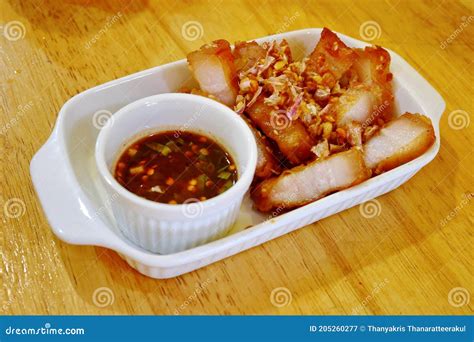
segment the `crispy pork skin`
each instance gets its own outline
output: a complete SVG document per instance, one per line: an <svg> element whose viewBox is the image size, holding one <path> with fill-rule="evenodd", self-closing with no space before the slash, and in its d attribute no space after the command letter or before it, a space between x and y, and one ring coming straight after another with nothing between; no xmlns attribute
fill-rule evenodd
<svg viewBox="0 0 474 342"><path fill-rule="evenodd" d="M264 59L266 55L266 51L264 48L254 41L250 42L236 42L233 53L234 57L234 61L237 72L244 72L256 65L259 60Z"/></svg>
<svg viewBox="0 0 474 342"><path fill-rule="evenodd" d="M393 76L390 71L390 66L391 58L388 52L380 46L374 46L363 49L355 49L357 56L354 63L353 68L357 72L360 82L367 84L377 83L389 87Z"/></svg>
<svg viewBox="0 0 474 342"><path fill-rule="evenodd" d="M299 120L292 121L286 116L284 111L279 111L264 103L263 97L260 97L251 107L247 108L246 112L254 124L269 138L275 141L283 155L293 164L298 164L308 159L313 155L311 149L314 144L305 127Z"/></svg>
<svg viewBox="0 0 474 342"><path fill-rule="evenodd" d="M315 48L309 57L306 68L306 72L309 73L314 72L322 76L323 83L331 89L347 70L349 70L358 55L341 41L335 33L325 27L321 33L321 37Z"/></svg>
<svg viewBox="0 0 474 342"><path fill-rule="evenodd" d="M193 73L194 77L198 82L202 90L216 97L221 102L229 106L234 105L238 90L237 77L234 62L234 58L229 43L225 40L217 40L209 44L202 46L199 50L189 53L187 57L188 63Z"/></svg>
<svg viewBox="0 0 474 342"><path fill-rule="evenodd" d="M388 52L384 49L378 46L371 47L367 47L363 50L357 49L357 57L353 66L353 68L357 74L359 81L363 84L372 88L374 94L378 97L372 112L372 122L377 118L380 118L387 122L393 117L393 98L394 100L392 85L393 74L390 71L390 64L391 58ZM371 122L366 123L370 124Z"/></svg>
<svg viewBox="0 0 474 342"><path fill-rule="evenodd" d="M362 152L358 149L353 149L335 154L327 158L317 160L305 165L298 166L290 170L283 172L280 176L268 179L264 181L256 187L252 193L252 197L255 203L257 209L263 212L269 212L273 210L283 211L309 203L318 199L330 193L350 187L359 183L369 178L371 173L365 166Z"/></svg>
<svg viewBox="0 0 474 342"><path fill-rule="evenodd" d="M331 109L335 114L338 126L344 126L352 122L356 122L366 126L372 123L378 114L377 109L380 104L380 96L379 89L374 86L359 85L348 89L344 94L340 96Z"/></svg>
<svg viewBox="0 0 474 342"><path fill-rule="evenodd" d="M405 113L398 118L391 121L367 142L363 146L365 162L368 168L373 169L374 173L378 174L382 172L387 171L412 160L423 154L435 141L435 134L430 119L420 114Z"/></svg>
<svg viewBox="0 0 474 342"><path fill-rule="evenodd" d="M257 147L257 163L256 167L255 176L256 177L261 180L268 178L274 175L278 175L281 169L280 164L274 154L273 148L267 138L257 129L253 126L249 119L243 117L249 126L255 138Z"/></svg>
<svg viewBox="0 0 474 342"><path fill-rule="evenodd" d="M257 144L257 163L256 167L255 176L260 179L265 179L280 173L280 166L278 162L271 152L271 148L268 143L265 137L259 132L255 132L255 136Z"/></svg>

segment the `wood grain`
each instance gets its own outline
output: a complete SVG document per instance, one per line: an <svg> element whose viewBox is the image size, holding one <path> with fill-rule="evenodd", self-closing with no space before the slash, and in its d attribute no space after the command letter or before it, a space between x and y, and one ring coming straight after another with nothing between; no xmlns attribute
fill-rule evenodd
<svg viewBox="0 0 474 342"><path fill-rule="evenodd" d="M4 33L0 38L0 97L1 225L0 312L7 314L405 314L474 314L473 301L458 307L449 303L448 295L453 288L462 287L464 292L474 296L473 255L473 213L471 200L473 191L473 124L473 84L474 6L472 1L299 1L189 1L181 2L64 0L60 1L6 1L0 2L0 24ZM380 27L379 36L372 42L397 51L441 92L448 105L441 124L441 150L435 160L399 189L377 199L381 212L373 218L365 218L356 207L265 244L200 270L170 280L153 280L134 271L114 252L102 248L68 245L54 237L43 214L29 177L29 163L33 155L49 136L60 108L71 96L98 84L183 57L185 53L213 39L246 40L282 31L325 26L359 39L361 25L374 20ZM198 21L203 29L201 38L195 40L183 39L182 26L189 21ZM293 300L280 307L271 303L271 292L280 287L288 289ZM103 307L94 300L94 292L103 287L110 289L114 301ZM19 37L5 32L16 20L21 24ZM19 213L10 207L14 198L20 199Z"/></svg>

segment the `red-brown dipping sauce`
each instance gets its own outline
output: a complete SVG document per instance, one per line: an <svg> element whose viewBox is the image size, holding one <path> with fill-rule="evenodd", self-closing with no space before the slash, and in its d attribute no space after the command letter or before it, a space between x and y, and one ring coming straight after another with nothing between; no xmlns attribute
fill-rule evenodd
<svg viewBox="0 0 474 342"><path fill-rule="evenodd" d="M187 131L168 131L150 135L135 142L125 150L117 162L114 174L117 181L128 190L137 195L156 202L172 204L181 204L190 199L203 201L216 196L230 188L238 180L238 174L234 161L228 152L216 142L206 136Z"/></svg>

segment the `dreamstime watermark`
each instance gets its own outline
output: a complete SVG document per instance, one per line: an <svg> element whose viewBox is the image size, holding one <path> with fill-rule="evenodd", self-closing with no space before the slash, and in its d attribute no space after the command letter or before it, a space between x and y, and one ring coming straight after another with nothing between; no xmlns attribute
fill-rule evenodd
<svg viewBox="0 0 474 342"><path fill-rule="evenodd" d="M461 17L461 22L457 28L450 34L450 36L440 43L440 48L444 50L445 49L474 21L474 16L471 15L467 17L465 16Z"/></svg>
<svg viewBox="0 0 474 342"><path fill-rule="evenodd" d="M273 289L270 295L270 301L274 306L279 308L287 306L291 304L292 300L292 294L290 290L288 288L284 287L278 287Z"/></svg>
<svg viewBox="0 0 474 342"><path fill-rule="evenodd" d="M449 212L447 216L440 220L440 225L441 227L445 227L448 223L456 217L463 208L470 204L471 201L473 197L473 193L464 193L461 200L454 208L454 209Z"/></svg>
<svg viewBox="0 0 474 342"><path fill-rule="evenodd" d="M283 22L281 26L277 29L275 33L278 34L280 34L286 32L288 29L296 20L300 15L301 14L297 11L290 17L284 16L282 20L283 20Z"/></svg>
<svg viewBox="0 0 474 342"><path fill-rule="evenodd" d="M269 215L266 220L271 220L278 216L284 212L291 207L287 204L290 204L297 200L297 194L294 192L290 192L286 195L286 199L285 203L281 204L274 209ZM291 173L291 169L286 172Z"/></svg>
<svg viewBox="0 0 474 342"><path fill-rule="evenodd" d="M101 129L107 125L113 125L114 120L113 115L113 113L107 110L103 109L96 112L94 114L92 118L92 123L94 127L100 130Z"/></svg>
<svg viewBox="0 0 474 342"><path fill-rule="evenodd" d="M205 105L201 105L199 109L195 112L193 114L189 120L188 120L183 124L175 131L173 135L175 139L177 139L181 136L183 132L187 131L190 127L192 127L194 123L202 114L203 113L206 106Z"/></svg>
<svg viewBox="0 0 474 342"><path fill-rule="evenodd" d="M465 288L461 287L454 287L456 288L452 288L448 294L448 301L450 305L457 308L469 304L470 300L470 295L469 291Z"/></svg>
<svg viewBox="0 0 474 342"><path fill-rule="evenodd" d="M26 29L23 23L19 21L10 21L3 25L0 25L0 31L5 38L10 41L17 41L24 38L26 33Z"/></svg>
<svg viewBox="0 0 474 342"><path fill-rule="evenodd" d="M123 14L120 11L111 17L107 17L106 23L104 25L84 46L86 49L90 49L103 35L107 33L107 32L117 21L121 19Z"/></svg>
<svg viewBox="0 0 474 342"><path fill-rule="evenodd" d="M101 308L109 306L113 304L115 300L114 292L109 288L107 287L98 287L94 292L92 296L92 300L94 304L96 306Z"/></svg>
<svg viewBox="0 0 474 342"><path fill-rule="evenodd" d="M371 291L363 300L360 304L353 308L351 313L352 315L359 314L363 309L365 307L377 296L380 292L389 282L389 281L386 277L382 282L378 283L375 283L374 286Z"/></svg>
<svg viewBox="0 0 474 342"><path fill-rule="evenodd" d="M366 218L370 219L380 215L382 208L380 203L377 199L374 199L370 200L360 204L359 207L360 214L365 218Z"/></svg>
<svg viewBox="0 0 474 342"><path fill-rule="evenodd" d="M37 328L33 328L27 327L17 328L10 326L4 329L5 335L85 335L85 328L53 328L50 323L45 323L44 326Z"/></svg>
<svg viewBox="0 0 474 342"><path fill-rule="evenodd" d="M390 104L389 101L385 100L381 105L376 106L375 105L371 114L361 125L362 129L365 129L377 118L387 109Z"/></svg>
<svg viewBox="0 0 474 342"><path fill-rule="evenodd" d="M361 38L367 41L372 41L381 37L382 31L381 27L378 22L371 20L367 21L366 21L360 25L359 30L359 34Z"/></svg>
<svg viewBox="0 0 474 342"><path fill-rule="evenodd" d="M5 203L3 208L4 214L7 217L11 219L17 219L24 215L26 211L26 207L25 203L22 199L16 198L9 198Z"/></svg>
<svg viewBox="0 0 474 342"><path fill-rule="evenodd" d="M186 298L186 300L180 305L175 309L174 314L178 315L187 308L190 304L194 302L201 293L208 287L211 282L212 281L208 278L203 282L196 285L192 294Z"/></svg>
<svg viewBox="0 0 474 342"><path fill-rule="evenodd" d="M2 315L6 313L4 312L12 305L14 301L11 298L10 300L4 301L2 301L1 310L2 308L2 313L1 313Z"/></svg>
<svg viewBox="0 0 474 342"><path fill-rule="evenodd" d="M277 110L279 111L275 111L271 112L270 119L270 124L273 129L277 131L283 130L288 128L292 123L292 121L287 115L285 110Z"/></svg>
<svg viewBox="0 0 474 342"><path fill-rule="evenodd" d="M98 208L95 213L94 217L97 218L102 216L107 212L107 208L111 206L114 201L119 198L119 197L118 193L113 193L111 196L107 196L107 197L103 203L103 205Z"/></svg>
<svg viewBox="0 0 474 342"><path fill-rule="evenodd" d="M198 21L187 21L182 25L181 30L181 34L184 39L188 41L194 41L199 39L203 37L204 31L202 24Z"/></svg>
<svg viewBox="0 0 474 342"><path fill-rule="evenodd" d="M203 208L203 203L199 199L193 198L189 198L184 201L182 207L181 205L181 210L183 215L188 218L196 218L202 215L204 207Z"/></svg>
<svg viewBox="0 0 474 342"><path fill-rule="evenodd" d="M1 307L1 312L0 314L4 315L6 310L7 311L18 299L22 293L15 292L11 292L9 298L6 300L2 299L0 302L1 304L0 309ZM30 283L25 283L25 284L22 289L24 292L30 285Z"/></svg>
<svg viewBox="0 0 474 342"><path fill-rule="evenodd" d="M7 132L18 124L23 116L33 107L33 103L34 102L30 101L26 104L24 105L20 105L16 108L18 109L15 116L6 122L0 129L0 135L6 135Z"/></svg>
<svg viewBox="0 0 474 342"><path fill-rule="evenodd" d="M469 113L463 110L459 109L452 111L448 116L448 123L449 127L455 130L460 130L466 128L470 125L470 117Z"/></svg>

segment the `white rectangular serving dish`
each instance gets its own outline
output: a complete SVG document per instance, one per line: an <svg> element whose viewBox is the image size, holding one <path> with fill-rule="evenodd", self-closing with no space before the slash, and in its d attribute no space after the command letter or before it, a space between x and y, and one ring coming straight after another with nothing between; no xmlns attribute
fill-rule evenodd
<svg viewBox="0 0 474 342"><path fill-rule="evenodd" d="M77 95L67 101L60 111L54 130L48 140L35 155L31 161L30 170L33 182L45 213L54 233L63 241L78 245L94 245L112 249L121 255L129 264L140 272L154 278L170 278L189 272L253 247L341 211L393 190L405 182L434 158L440 147L439 121L446 105L439 93L403 59L390 50L392 60L391 69L394 75L394 88L398 112L419 112L431 118L436 134L436 142L425 154L410 162L349 189L338 192L305 206L276 217L261 214L253 210L251 200L247 197L244 201L237 222L228 236L213 242L178 253L166 255L156 255L134 246L118 230L110 213L110 204L115 198L107 198L98 177L94 161L94 146L103 115L109 115L130 102L155 94L175 91L183 85L192 86L194 82L184 59L176 62L156 67L92 88ZM310 53L319 39L322 29L314 28L280 34L259 39L258 42L287 39L297 60ZM369 44L337 33L348 46L363 47Z"/></svg>

